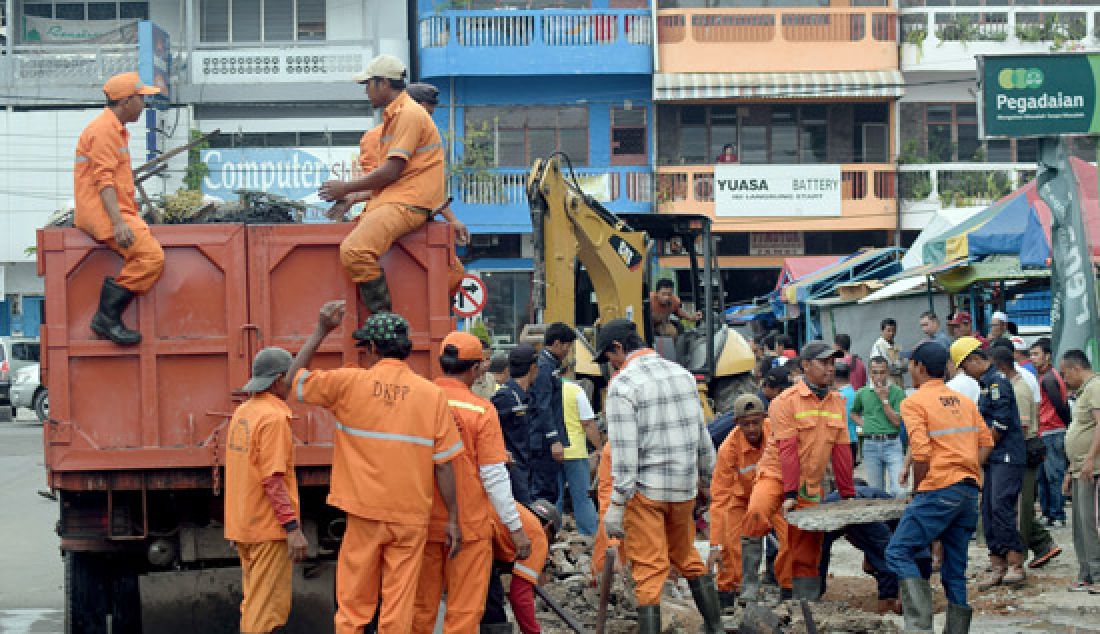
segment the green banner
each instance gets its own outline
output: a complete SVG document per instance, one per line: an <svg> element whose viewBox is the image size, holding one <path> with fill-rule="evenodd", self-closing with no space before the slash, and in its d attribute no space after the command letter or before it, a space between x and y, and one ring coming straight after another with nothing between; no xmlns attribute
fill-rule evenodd
<svg viewBox="0 0 1100 634"><path fill-rule="evenodd" d="M1100 361L1097 348L1097 336L1100 331L1096 284L1082 213L1078 184L1068 158L1064 140L1056 138L1045 138L1040 140L1040 159L1037 180L1038 193L1051 210L1052 221L1051 232L1052 252L1051 275L1051 330L1056 358L1069 349L1079 349L1085 351L1094 366Z"/></svg>
<svg viewBox="0 0 1100 634"><path fill-rule="evenodd" d="M982 107L983 137L1011 138L1093 134L1100 133L1100 115L1097 78L1100 71L1100 54L1067 53L1057 54L980 56L978 60Z"/></svg>

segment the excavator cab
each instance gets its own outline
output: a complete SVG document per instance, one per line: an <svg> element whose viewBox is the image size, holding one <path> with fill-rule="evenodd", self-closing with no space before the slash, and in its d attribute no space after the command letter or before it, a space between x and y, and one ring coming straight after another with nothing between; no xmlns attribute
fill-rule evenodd
<svg viewBox="0 0 1100 634"><path fill-rule="evenodd" d="M707 216L672 214L614 214L582 189L574 176L568 156L557 152L547 159L536 161L529 174L527 190L531 211L536 256L532 303L536 320L545 323L560 321L581 328L624 317L634 321L646 338L661 354L676 361L692 372L718 412L728 411L738 395L753 389L751 377L755 361L750 345L722 320L722 291L711 234L711 220ZM647 280L652 249L656 243L675 240L683 245L689 261L691 302L704 314L698 325L673 337L655 337L649 313L649 290L656 280ZM596 298L598 317L596 324L577 324L576 311L578 292L577 261L584 267ZM606 380L608 372L593 362L590 347L581 337L576 350L576 373Z"/></svg>

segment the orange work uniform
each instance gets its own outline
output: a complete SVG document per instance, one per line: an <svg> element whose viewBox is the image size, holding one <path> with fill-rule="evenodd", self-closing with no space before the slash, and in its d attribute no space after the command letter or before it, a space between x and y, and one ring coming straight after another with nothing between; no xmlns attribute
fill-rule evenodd
<svg viewBox="0 0 1100 634"><path fill-rule="evenodd" d="M444 390L463 443L464 452L453 461L458 499L460 500L459 519L463 540L460 551L454 559L449 559L445 539L445 529L448 517L446 507L437 488L433 504L431 522L416 594L416 611L412 632L432 633L437 619L440 600L445 589L447 596L444 633L477 633L485 606L492 561L494 530L491 518L497 517L480 479L479 468L484 465L505 464L508 458L496 409L487 401L477 396L463 382L443 376L434 383Z"/></svg>
<svg viewBox="0 0 1100 634"><path fill-rule="evenodd" d="M822 483L826 467L831 460L841 497L854 497L854 490L845 401L839 393L830 390L823 399L815 395L804 381L786 390L771 403L769 410L771 429L764 451L759 460L757 481L751 494L743 525L743 535L762 538L772 527L772 519L780 510L785 497L796 497L798 509L818 505L822 495ZM790 565L792 578L817 578L823 533L787 526L786 543L790 551Z"/></svg>
<svg viewBox="0 0 1100 634"><path fill-rule="evenodd" d="M440 135L432 119L422 107L403 92L384 109L380 143L380 155L383 159L396 158L405 161L402 170L396 181L374 193L357 225L340 245L341 262L354 282L361 283L377 279L382 273L379 260L400 237L421 227L435 209L444 202L445 177L443 144Z"/></svg>
<svg viewBox="0 0 1100 634"><path fill-rule="evenodd" d="M302 370L295 376L293 389L298 401L327 407L336 418L331 483L327 503L348 513L346 532L340 549L337 573L337 598L339 606L334 622L336 634L358 634L373 617L381 594L383 599L377 631L384 634L410 632L414 611L414 600L430 519L435 482L433 466L453 460L463 448L444 392L397 359L383 359L369 369Z"/></svg>
<svg viewBox="0 0 1100 634"><path fill-rule="evenodd" d="M241 605L240 632L245 633L266 633L286 623L291 608L292 586L292 562L288 555L286 534L264 489L263 479L282 473L287 493L296 515L300 516L299 498L294 466L294 444L289 422L291 410L281 398L269 393L257 393L238 407L229 424L225 463L226 480L224 522L226 539L235 543L241 563L244 595Z"/></svg>
<svg viewBox="0 0 1100 634"><path fill-rule="evenodd" d="M942 380L930 379L902 402L901 412L909 438L911 455L914 462L928 462L929 470L916 490L924 492L947 488L969 478L981 486L984 470L977 460L978 448L995 446L990 431L976 406L969 399L959 398L959 394L946 386Z"/></svg>
<svg viewBox="0 0 1100 634"><path fill-rule="evenodd" d="M766 419L763 428L763 439L759 447L750 444L738 426L727 437L717 452L716 465L711 487L711 547L721 547L723 562L716 579L720 591L734 591L739 589L742 581L741 542L744 521L751 495L756 483L758 462L762 455L771 425ZM780 543L780 548L775 565L775 572L781 588L791 588L790 554L787 545L787 523L780 512L772 514L771 521Z"/></svg>
<svg viewBox="0 0 1100 634"><path fill-rule="evenodd" d="M110 108L106 108L83 131L77 143L74 168L74 224L98 241L103 242L123 257L125 263L114 282L136 294L143 294L149 290L161 275L164 265L164 252L140 216L135 198L135 190L129 150L129 132ZM107 187L114 187L121 217L133 234L133 243L124 249L114 239L113 225L99 193Z"/></svg>
<svg viewBox="0 0 1100 634"><path fill-rule="evenodd" d="M539 518L525 506L517 503L517 507L524 532L531 542L531 555L525 559L515 562L516 549L509 530L494 512L492 518L494 532L493 547L493 558L497 561L513 563L513 576L517 576L534 585L538 585L540 576L547 560L549 549L549 540Z"/></svg>
<svg viewBox="0 0 1100 634"><path fill-rule="evenodd" d="M598 578L602 573L608 548L618 548L620 544L620 539L609 539L604 528L603 517L610 504L611 495L613 490L610 442L605 444L601 452L598 468L598 495L599 523L594 542L591 564L592 577Z"/></svg>

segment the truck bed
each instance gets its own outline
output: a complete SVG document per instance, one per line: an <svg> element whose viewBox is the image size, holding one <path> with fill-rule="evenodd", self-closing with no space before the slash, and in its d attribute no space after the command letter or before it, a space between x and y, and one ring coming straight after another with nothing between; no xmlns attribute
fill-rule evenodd
<svg viewBox="0 0 1100 634"><path fill-rule="evenodd" d="M209 224L154 226L152 231L166 250L165 273L149 293L133 302L124 315L126 324L143 332L143 343L129 349L95 337L89 327L104 276L117 274L122 258L76 229L48 228L38 231L38 273L45 277L46 296L42 343L43 382L50 388L51 418L44 427L45 457L51 486L61 489L124 488L140 474L140 488L192 488L199 474L217 479L217 466L224 463L224 426L244 395L235 391L248 380L252 356L264 346L281 346L295 353L316 325L318 308L328 299L346 299L349 313L342 327L328 338L314 359L313 367L337 367L362 360L351 334L364 317L355 288L339 262L338 246L350 229L349 224L293 225ZM383 260L396 311L409 319L414 345L411 366L431 377L438 371L436 357L440 341L453 328L445 272L454 248L450 226L431 222L395 245ZM293 405L297 464L309 473L330 465L333 422L329 413L318 408Z"/></svg>

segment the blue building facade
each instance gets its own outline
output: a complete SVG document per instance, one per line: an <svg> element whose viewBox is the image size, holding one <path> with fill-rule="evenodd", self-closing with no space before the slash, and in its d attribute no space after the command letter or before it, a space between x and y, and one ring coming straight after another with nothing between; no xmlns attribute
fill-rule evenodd
<svg viewBox="0 0 1100 634"><path fill-rule="evenodd" d="M440 103L434 119L447 140L452 207L474 235L473 243L462 254L468 270L481 274L493 299L483 318L498 344L514 343L530 316L531 224L525 189L527 171L533 161L560 150L570 158L581 186L615 212L649 212L653 210L654 109L652 104L653 26L646 0L560 0L550 3L559 8L529 9L530 1L486 0L441 3L437 0L418 0L416 61L419 80L432 83L440 89Z"/></svg>

